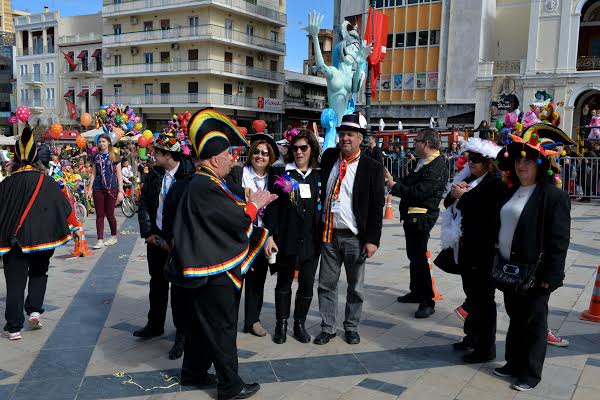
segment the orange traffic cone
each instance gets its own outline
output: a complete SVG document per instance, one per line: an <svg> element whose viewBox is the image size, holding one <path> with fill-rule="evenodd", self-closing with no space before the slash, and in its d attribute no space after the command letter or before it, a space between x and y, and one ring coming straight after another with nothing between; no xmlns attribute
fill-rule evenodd
<svg viewBox="0 0 600 400"><path fill-rule="evenodd" d="M299 271L298 269L295 269L294 276L294 280L297 280L298 279Z"/></svg>
<svg viewBox="0 0 600 400"><path fill-rule="evenodd" d="M94 254L89 248L87 244L87 242L85 238L85 233L82 227L81 230L81 236L80 255L81 257L90 256Z"/></svg>
<svg viewBox="0 0 600 400"><path fill-rule="evenodd" d="M387 198L386 202L386 206L384 215L384 219L389 220L393 220L394 218L393 210L392 205L392 201L391 196L388 195Z"/></svg>
<svg viewBox="0 0 600 400"><path fill-rule="evenodd" d="M73 234L73 238L75 243L75 246L73 252L70 253L71 256L76 257L80 256L81 251L80 248L80 242L79 237L75 234Z"/></svg>
<svg viewBox="0 0 600 400"><path fill-rule="evenodd" d="M432 288L434 293L434 297L433 300L444 300L444 297L438 292L433 275L433 266L431 262L431 255L430 251L426 251L426 258L427 256L430 271L432 283Z"/></svg>
<svg viewBox="0 0 600 400"><path fill-rule="evenodd" d="M584 311L579 319L586 320L596 322L600 322L600 266L598 266L597 273L595 283L590 303L588 310Z"/></svg>

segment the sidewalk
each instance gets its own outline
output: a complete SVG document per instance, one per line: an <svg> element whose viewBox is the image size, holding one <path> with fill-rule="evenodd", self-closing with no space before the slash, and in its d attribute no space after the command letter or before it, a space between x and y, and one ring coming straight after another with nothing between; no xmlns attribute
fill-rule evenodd
<svg viewBox="0 0 600 400"><path fill-rule="evenodd" d="M429 400L562 399L597 399L600 388L600 324L581 321L578 315L589 306L597 266L600 262L600 203L582 204L574 202L572 212L572 238L567 260L565 285L551 296L549 322L551 329L572 342L568 348L549 347L542 383L528 394L511 390L509 381L494 376L491 371L503 363L504 343L508 320L503 304L498 305L498 359L488 364L465 365L450 345L462 336L462 324L452 312L464 299L459 276L447 275L434 267L436 283L445 300L437 302L435 315L425 321L412 318L416 305L396 303L396 297L407 292L409 276L403 231L398 220L385 222L381 249L367 264L366 295L360 332L362 340L361 345L351 346L344 342L342 330L328 345L300 344L290 336L284 345L274 345L270 337L260 338L242 333L243 310L240 314L238 342L241 375L248 382L259 381L263 387L255 399L425 399ZM216 391L181 390L174 379L166 383L164 378L177 373L182 360L170 361L167 356L175 333L169 314L164 336L149 340L134 339L132 332L146 323L148 280L144 241L140 237L136 218L126 219L118 212L119 244L97 251L93 257L68 258L72 245L58 249L51 263L42 331L23 330L23 340L16 342L0 339L0 399L162 399L216 399ZM262 317L263 326L272 334L274 324L274 276L267 279ZM316 290L307 325L313 338L321 330ZM439 222L431 234L430 249L434 256L439 250ZM86 235L91 245L95 243L92 215L86 223ZM5 281L0 281L0 312L4 310ZM123 384L128 378L115 376L122 373L144 388L161 387L146 391L133 384ZM345 300L344 282L338 291ZM337 315L343 315L344 299ZM497 302L502 304L502 295L498 291Z"/></svg>

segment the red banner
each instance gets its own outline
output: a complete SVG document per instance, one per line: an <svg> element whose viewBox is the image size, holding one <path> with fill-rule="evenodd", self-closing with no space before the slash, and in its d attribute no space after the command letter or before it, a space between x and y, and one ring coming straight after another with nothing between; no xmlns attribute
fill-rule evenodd
<svg viewBox="0 0 600 400"><path fill-rule="evenodd" d="M371 77L372 95L376 96L376 88L377 80L381 73L381 64L385 58L388 30L388 17L381 12L375 11L370 7L366 26L365 37L368 44L373 43L373 53L368 57L368 62L372 69Z"/></svg>
<svg viewBox="0 0 600 400"><path fill-rule="evenodd" d="M65 100L69 114L70 118L74 120L78 119L77 118L77 109L74 103L65 98Z"/></svg>
<svg viewBox="0 0 600 400"><path fill-rule="evenodd" d="M70 67L72 71L76 69L77 65L71 56L67 53L61 51L63 54Z"/></svg>

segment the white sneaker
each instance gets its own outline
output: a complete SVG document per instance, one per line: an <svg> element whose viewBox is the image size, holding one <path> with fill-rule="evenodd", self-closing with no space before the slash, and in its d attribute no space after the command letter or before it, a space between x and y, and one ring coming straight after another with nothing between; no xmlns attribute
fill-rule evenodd
<svg viewBox="0 0 600 400"><path fill-rule="evenodd" d="M96 243L93 247L93 249L100 249L104 247L105 247L105 242L101 239L96 242Z"/></svg>
<svg viewBox="0 0 600 400"><path fill-rule="evenodd" d="M111 236L111 238L107 239L104 243L105 246L108 246L116 244L118 241L116 236Z"/></svg>
<svg viewBox="0 0 600 400"><path fill-rule="evenodd" d="M4 331L2 335L12 341L14 341L22 339L21 332L19 332L9 333L8 331Z"/></svg>
<svg viewBox="0 0 600 400"><path fill-rule="evenodd" d="M32 312L29 317L29 320L30 326L32 330L36 330L40 329L44 326L43 325L41 321L40 313L36 312Z"/></svg>

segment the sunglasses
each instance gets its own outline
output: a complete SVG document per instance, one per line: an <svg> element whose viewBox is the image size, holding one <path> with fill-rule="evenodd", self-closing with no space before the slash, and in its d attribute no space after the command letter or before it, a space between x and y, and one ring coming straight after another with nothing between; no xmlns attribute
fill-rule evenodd
<svg viewBox="0 0 600 400"><path fill-rule="evenodd" d="M268 157L270 152L261 150L256 149L253 153L253 155L259 155L263 157Z"/></svg>
<svg viewBox="0 0 600 400"><path fill-rule="evenodd" d="M483 155L476 153L469 153L468 158L470 162L475 163L481 163L485 161L485 157Z"/></svg>
<svg viewBox="0 0 600 400"><path fill-rule="evenodd" d="M304 145L296 146L298 145L293 145L292 147L291 145L292 152L295 153L299 150L300 150L304 153L308 151L309 147L308 145Z"/></svg>

